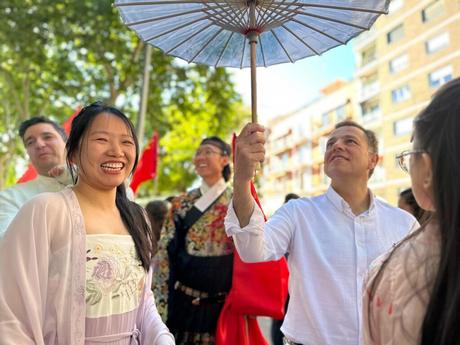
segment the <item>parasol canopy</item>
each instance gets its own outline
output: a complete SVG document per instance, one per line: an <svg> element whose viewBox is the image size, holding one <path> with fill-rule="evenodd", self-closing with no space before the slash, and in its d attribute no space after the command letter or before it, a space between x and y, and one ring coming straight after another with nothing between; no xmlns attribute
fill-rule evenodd
<svg viewBox="0 0 460 345"><path fill-rule="evenodd" d="M365 30L368 30L381 13L387 13L390 0L207 0L116 0L115 4L119 9L123 22L137 33L142 40L160 49L169 55L176 56L186 61L220 67L252 68L253 113L256 113L256 86L255 67L296 61L314 55L319 55L334 47L344 44Z"/></svg>

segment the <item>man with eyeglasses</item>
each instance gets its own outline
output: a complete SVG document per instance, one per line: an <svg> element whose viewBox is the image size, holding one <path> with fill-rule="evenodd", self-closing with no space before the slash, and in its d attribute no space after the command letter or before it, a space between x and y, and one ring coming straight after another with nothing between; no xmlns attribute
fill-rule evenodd
<svg viewBox="0 0 460 345"><path fill-rule="evenodd" d="M31 162L38 174L37 178L24 183L17 184L5 190L0 192L0 239L3 238L9 224L14 218L19 210L26 202L39 193L60 191L67 185L72 183L70 176L65 168L65 147L67 136L63 128L53 121L43 116L37 116L22 122L19 128L19 133Z"/></svg>
<svg viewBox="0 0 460 345"><path fill-rule="evenodd" d="M418 224L413 216L404 211L390 205L375 196L368 188L368 181L378 162L378 144L374 133L351 121L344 121L337 124L328 139L324 159L325 174L331 178L331 183L326 193L315 197L293 200L283 206L265 224L261 211L251 197L249 183L253 176L258 162L264 160L264 128L257 124L249 124L241 132L237 141L233 199L228 211L225 223L227 234L233 236L238 251L243 260L250 262L276 260L289 252L290 285L290 303L282 328L287 344L332 345L356 345L360 343L362 282L369 265L375 258L384 253Z"/></svg>

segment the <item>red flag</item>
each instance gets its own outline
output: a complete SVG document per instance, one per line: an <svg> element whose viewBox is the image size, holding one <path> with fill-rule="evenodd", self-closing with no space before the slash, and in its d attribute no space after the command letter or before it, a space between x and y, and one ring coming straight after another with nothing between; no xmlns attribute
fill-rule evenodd
<svg viewBox="0 0 460 345"><path fill-rule="evenodd" d="M136 170L133 175L132 181L130 186L134 193L142 182L155 178L157 174L158 152L158 133L155 131L152 138L147 146L144 150L138 163Z"/></svg>
<svg viewBox="0 0 460 345"><path fill-rule="evenodd" d="M34 179L37 177L37 173L35 169L32 164L28 164L28 168L24 174L18 179L16 183L23 183ZM79 105L74 112L64 123L62 127L63 127L67 135L69 135L70 134L71 124L74 117L80 112L81 108Z"/></svg>
<svg viewBox="0 0 460 345"><path fill-rule="evenodd" d="M232 287L226 300L218 321L216 336L216 345L231 345L235 344L246 345L268 345L254 316L268 316L279 319L283 318L285 304L288 293L288 270L285 258L275 261L256 263L243 263L235 250L232 283ZM260 202L254 185L251 180L251 194L261 209ZM232 142L233 156L235 158L236 136L234 133Z"/></svg>
<svg viewBox="0 0 460 345"><path fill-rule="evenodd" d="M32 180L36 178L38 174L32 164L29 164L27 169L23 175L17 180L16 184L27 182Z"/></svg>
<svg viewBox="0 0 460 345"><path fill-rule="evenodd" d="M76 116L81 110L81 106L78 106L72 115L64 122L62 126L64 129L67 135L69 135L70 134L71 126L73 120Z"/></svg>

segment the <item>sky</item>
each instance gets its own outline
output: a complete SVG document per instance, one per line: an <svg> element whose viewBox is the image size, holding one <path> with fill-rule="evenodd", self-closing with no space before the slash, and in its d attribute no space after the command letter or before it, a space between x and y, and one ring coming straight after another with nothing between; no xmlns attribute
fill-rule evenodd
<svg viewBox="0 0 460 345"><path fill-rule="evenodd" d="M354 77L355 64L352 47L352 43L332 49L320 56L309 57L290 65L290 63L257 68L258 106L259 123L267 124L268 120L298 109L307 104L319 96L321 88L338 79L350 80ZM228 69L233 72L237 91L242 95L244 104L250 107L251 101L250 76L250 69Z"/></svg>

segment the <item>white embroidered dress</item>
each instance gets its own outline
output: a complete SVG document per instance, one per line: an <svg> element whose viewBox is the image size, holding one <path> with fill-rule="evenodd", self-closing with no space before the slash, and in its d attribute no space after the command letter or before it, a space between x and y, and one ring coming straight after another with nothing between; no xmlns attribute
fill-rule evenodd
<svg viewBox="0 0 460 345"><path fill-rule="evenodd" d="M128 235L117 235L98 234L86 236L86 288L85 292L86 306L86 321L85 326L86 344L94 344L110 340L110 344L129 344L132 331L136 329L136 317L145 284L145 273L137 256L133 239Z"/></svg>

